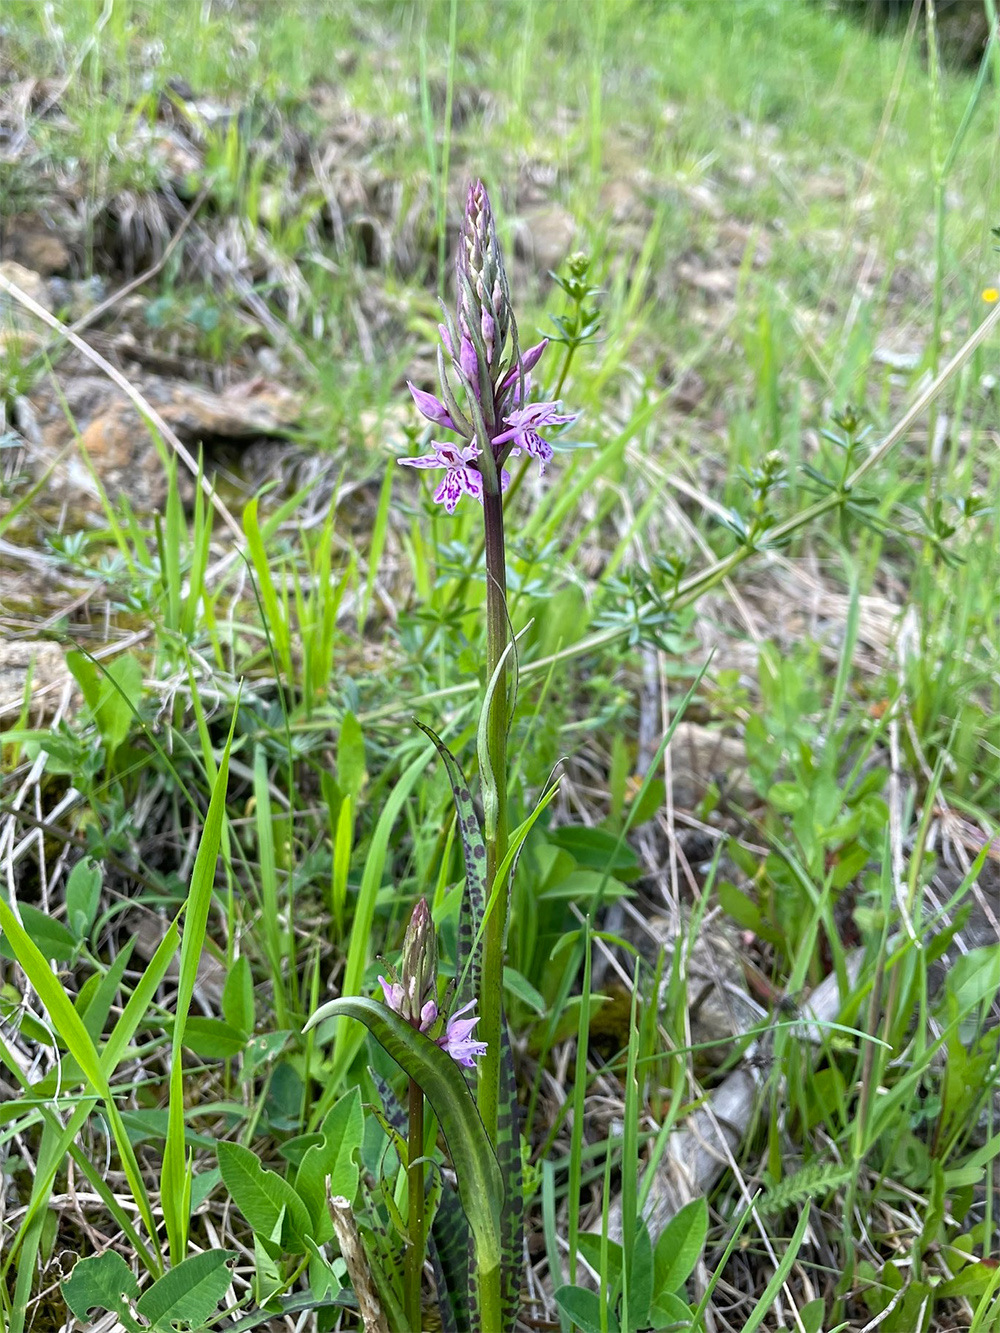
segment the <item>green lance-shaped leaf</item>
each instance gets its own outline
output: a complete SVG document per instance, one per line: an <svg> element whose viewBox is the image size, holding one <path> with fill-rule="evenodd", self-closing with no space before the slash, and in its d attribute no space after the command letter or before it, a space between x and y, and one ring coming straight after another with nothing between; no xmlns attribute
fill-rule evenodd
<svg viewBox="0 0 1000 1333"><path fill-rule="evenodd" d="M363 1023L407 1075L419 1083L440 1124L457 1177L460 1197L474 1238L477 1263L481 1271L489 1272L500 1265L500 1215L505 1191L500 1169L475 1103L459 1067L446 1052L424 1034L411 1027L385 1005L370 999L350 996L336 999L321 1007L306 1024L306 1030L334 1016L352 1017Z"/></svg>
<svg viewBox="0 0 1000 1333"><path fill-rule="evenodd" d="M496 666L486 691L480 717L477 738L477 747L479 759L484 813L485 836L490 842L495 838L499 809L499 780L506 782L506 774L498 775L493 772L489 744L489 722L494 695L510 654L515 653L517 640L529 630L534 622L530 622L508 642Z"/></svg>
<svg viewBox="0 0 1000 1333"><path fill-rule="evenodd" d="M432 729L417 720L416 725L431 739L444 761L453 794L466 871L466 886L458 921L456 976L459 980L459 990L455 1000L457 1006L480 994L481 946L475 942L480 939L486 905L486 847L469 785L456 758Z"/></svg>

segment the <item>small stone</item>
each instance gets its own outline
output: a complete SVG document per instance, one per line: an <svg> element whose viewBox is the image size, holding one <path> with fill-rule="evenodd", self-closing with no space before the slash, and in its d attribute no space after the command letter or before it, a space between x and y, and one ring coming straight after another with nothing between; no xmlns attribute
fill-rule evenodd
<svg viewBox="0 0 1000 1333"><path fill-rule="evenodd" d="M34 214L25 214L13 218L5 229L3 241L4 252L8 258L46 277L67 272L71 265L72 256L68 246L41 218Z"/></svg>
<svg viewBox="0 0 1000 1333"><path fill-rule="evenodd" d="M49 331L44 322L36 318L13 296L0 288L0 335L6 334L8 342L11 335L27 334L32 342L45 337ZM52 298L46 283L40 274L13 261L0 262L0 275L51 314L53 308Z"/></svg>
<svg viewBox="0 0 1000 1333"><path fill-rule="evenodd" d="M515 250L523 258L533 261L536 268L542 272L556 270L572 249L576 234L576 221L570 213L556 204L530 213L523 218L515 239Z"/></svg>
<svg viewBox="0 0 1000 1333"><path fill-rule="evenodd" d="M6 641L0 638L0 718L19 713L23 705L26 690L30 678L30 715L36 719L53 709L58 700L59 688L70 680L62 649L54 642L42 640L22 640Z"/></svg>

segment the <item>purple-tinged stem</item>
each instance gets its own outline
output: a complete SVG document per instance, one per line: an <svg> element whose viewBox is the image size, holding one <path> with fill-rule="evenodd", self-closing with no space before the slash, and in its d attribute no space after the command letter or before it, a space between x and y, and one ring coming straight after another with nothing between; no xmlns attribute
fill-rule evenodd
<svg viewBox="0 0 1000 1333"><path fill-rule="evenodd" d="M407 1165L408 1211L407 1221L409 1244L406 1255L405 1280L405 1310L411 1333L415 1333L422 1328L422 1306L421 1301L425 1240L424 1127L424 1095L419 1083L411 1078L409 1089L408 1161Z"/></svg>
<svg viewBox="0 0 1000 1333"><path fill-rule="evenodd" d="M488 1045L479 1067L478 1106L490 1140L496 1144L499 1099L504 951L508 895L502 887L487 921L484 937L483 975L479 1035ZM487 681L492 679L508 645L509 631L506 597L506 568L503 517L503 498L498 484L494 493L484 486L485 545L487 590ZM487 902L492 894L498 870L507 852L508 832L506 743L508 722L507 691L507 668L503 667L496 682L487 726L487 739L491 768L497 788L498 805L495 836L486 840Z"/></svg>

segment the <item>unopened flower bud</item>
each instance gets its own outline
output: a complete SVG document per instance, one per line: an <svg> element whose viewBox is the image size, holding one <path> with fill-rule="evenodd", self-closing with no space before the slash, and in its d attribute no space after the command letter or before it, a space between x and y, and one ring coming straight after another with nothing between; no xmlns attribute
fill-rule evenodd
<svg viewBox="0 0 1000 1333"><path fill-rule="evenodd" d="M416 1026L422 1026L429 1001L434 996L437 978L437 952L435 932L426 900L422 897L416 904L404 937L400 970L400 982L403 993L401 1015ZM436 1003L433 1012L436 1018Z"/></svg>
<svg viewBox="0 0 1000 1333"><path fill-rule="evenodd" d="M477 180L469 189L457 260L458 295L458 322L461 333L473 341L481 337L485 346L487 365L493 367L503 352L511 326L510 293L488 194L482 182Z"/></svg>

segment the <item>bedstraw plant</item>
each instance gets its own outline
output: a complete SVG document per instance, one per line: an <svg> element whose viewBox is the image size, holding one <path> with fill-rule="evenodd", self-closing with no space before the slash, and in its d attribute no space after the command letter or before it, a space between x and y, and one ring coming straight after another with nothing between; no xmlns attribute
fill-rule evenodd
<svg viewBox="0 0 1000 1333"><path fill-rule="evenodd" d="M576 420L555 401L532 401L532 373L547 349L547 338L522 352L493 213L485 186L479 180L469 188L456 265L457 302L454 314L445 307L437 354L439 394L408 385L419 412L447 441L432 440L428 453L398 460L406 466L443 472L433 497L450 515L464 496L479 503L483 513L486 592L486 686L477 737L482 821L459 763L432 729L419 723L443 757L452 787L465 862L465 886L459 922L455 983L448 998L441 997L434 925L425 899L418 900L407 929L398 976L379 977L384 1003L346 995L325 1005L310 1019L310 1027L335 1016L359 1019L409 1076L408 1116L406 1120L407 1246L398 1312L412 1333L420 1329L425 1253L431 1255L445 1327L498 1331L514 1327L519 1304L523 1207L514 1073L503 1007L504 967L511 877L520 845L553 790L512 836L508 820L507 741L516 690L516 641L508 610L503 496L510 485L509 458L535 459L542 473L554 454L544 434ZM437 1180L435 1217L426 1172L425 1100L430 1105L448 1144L468 1231L466 1271L452 1262L462 1227L447 1185ZM569 358L581 339L575 335L564 338ZM476 1070L474 1097L464 1071ZM387 1119L402 1121L387 1104Z"/></svg>

